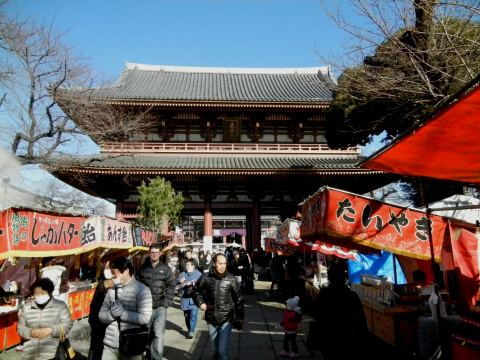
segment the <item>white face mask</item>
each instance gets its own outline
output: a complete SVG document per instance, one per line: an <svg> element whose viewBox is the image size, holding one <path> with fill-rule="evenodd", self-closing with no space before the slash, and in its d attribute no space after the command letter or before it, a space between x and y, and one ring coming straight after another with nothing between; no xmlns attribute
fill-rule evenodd
<svg viewBox="0 0 480 360"><path fill-rule="evenodd" d="M110 269L104 269L104 274L103 272L105 279L109 280L112 279L112 273Z"/></svg>
<svg viewBox="0 0 480 360"><path fill-rule="evenodd" d="M50 298L50 296L48 295L40 295L35 297L35 301L38 305L42 305L48 302Z"/></svg>
<svg viewBox="0 0 480 360"><path fill-rule="evenodd" d="M113 281L114 285L118 286L122 284L124 282L119 278L114 278Z"/></svg>

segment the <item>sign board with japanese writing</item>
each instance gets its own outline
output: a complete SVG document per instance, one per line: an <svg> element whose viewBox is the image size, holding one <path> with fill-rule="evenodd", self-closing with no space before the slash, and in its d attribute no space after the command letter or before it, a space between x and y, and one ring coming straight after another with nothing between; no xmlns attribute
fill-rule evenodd
<svg viewBox="0 0 480 360"><path fill-rule="evenodd" d="M139 247L149 247L152 245L157 242L158 234L158 232L144 228L139 227L135 227L134 230L135 235L134 240L134 246Z"/></svg>
<svg viewBox="0 0 480 360"><path fill-rule="evenodd" d="M325 254L335 255L342 258L355 260L356 250L352 250L343 246L334 245L323 242L312 242L310 239L301 239L301 221L290 219L286 219L283 223L277 226L276 242L280 245L287 245L292 246L295 248L311 252L319 251Z"/></svg>
<svg viewBox="0 0 480 360"><path fill-rule="evenodd" d="M68 295L68 306L71 314L72 320L76 320L82 317L83 315L84 297L84 293L85 292L81 291L80 292L70 293Z"/></svg>
<svg viewBox="0 0 480 360"><path fill-rule="evenodd" d="M10 208L0 213L0 259L11 257L33 257L58 256L74 254L82 251L80 242L82 222L87 219L83 217L48 215L29 210Z"/></svg>
<svg viewBox="0 0 480 360"><path fill-rule="evenodd" d="M266 251L273 252L277 252L279 255L288 256L292 255L295 251L297 249L293 246L288 244L281 244L277 242L273 239L265 238L265 241Z"/></svg>
<svg viewBox="0 0 480 360"><path fill-rule="evenodd" d="M98 247L123 248L127 249L133 246L132 224L112 219L101 217L85 218L87 217L63 216L45 214L26 209L10 208L0 213L0 259L11 257L39 257L52 256L77 255L91 250Z"/></svg>
<svg viewBox="0 0 480 360"><path fill-rule="evenodd" d="M182 233L172 233L171 235L170 233L171 238L163 242L162 243L163 247L163 251L169 250L170 249L174 247L183 247L185 244L184 238L184 234Z"/></svg>
<svg viewBox="0 0 480 360"><path fill-rule="evenodd" d="M117 248L131 248L133 244L132 224L99 216L86 219L83 224L81 235L81 245L84 251L88 251L98 247Z"/></svg>
<svg viewBox="0 0 480 360"><path fill-rule="evenodd" d="M428 260L432 259L430 243L428 236L428 227L431 231L433 243L433 253L435 261L440 261L446 222L440 217L431 215L428 219L424 212L383 203L376 200L330 188L324 187L302 203L302 219L301 230L302 238L317 242L323 242L335 244L338 239L342 244L349 243L386 251L419 259Z"/></svg>
<svg viewBox="0 0 480 360"><path fill-rule="evenodd" d="M300 221L290 219L286 219L285 221L277 226L277 230L276 239L277 243L284 245L291 242L291 245L296 246L299 241L301 241L300 236Z"/></svg>

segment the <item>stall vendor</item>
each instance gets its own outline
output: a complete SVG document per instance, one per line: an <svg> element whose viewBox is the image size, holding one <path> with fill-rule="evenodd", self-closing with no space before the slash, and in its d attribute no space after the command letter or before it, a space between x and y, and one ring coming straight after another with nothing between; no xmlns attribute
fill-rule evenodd
<svg viewBox="0 0 480 360"><path fill-rule="evenodd" d="M62 300L66 302L66 297L62 293L65 291L61 291L62 286L67 283L66 274L66 268L61 265L57 265L56 259L53 257L47 257L42 259L42 269L40 270L41 278L49 278L53 282L54 286L53 296L57 299Z"/></svg>

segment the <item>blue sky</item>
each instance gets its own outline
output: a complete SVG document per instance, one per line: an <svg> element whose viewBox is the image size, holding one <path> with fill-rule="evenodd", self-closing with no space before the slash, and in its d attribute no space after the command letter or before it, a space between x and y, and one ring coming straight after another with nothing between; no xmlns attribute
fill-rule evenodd
<svg viewBox="0 0 480 360"><path fill-rule="evenodd" d="M343 33L328 20L317 0L116 0L16 0L18 8L40 20L54 21L55 26L62 29L71 29L66 38L67 42L89 57L95 69L109 77L117 78L124 66L124 61L149 64L187 66L234 67L311 67L328 65L318 61L314 48L326 54L337 49L344 40Z"/></svg>
<svg viewBox="0 0 480 360"><path fill-rule="evenodd" d="M231 67L312 67L329 65L318 60L316 50L324 55L342 51L341 46L346 42L347 36L327 18L318 0L25 0L11 0L13 10L40 21L52 22L54 27L68 31L64 40L90 59L95 70L113 80L118 78L127 61L148 64L186 66ZM342 4L341 0L325 0L329 4ZM371 148L378 148L384 144L377 144L365 150L371 154ZM353 18L352 11L344 11L344 16Z"/></svg>

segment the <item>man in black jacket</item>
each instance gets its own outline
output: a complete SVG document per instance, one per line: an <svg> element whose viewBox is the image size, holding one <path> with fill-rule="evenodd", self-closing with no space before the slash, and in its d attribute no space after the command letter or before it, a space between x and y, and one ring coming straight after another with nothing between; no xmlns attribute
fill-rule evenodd
<svg viewBox="0 0 480 360"><path fill-rule="evenodd" d="M169 266L161 262L162 248L160 244L153 244L150 248L148 257L138 273L138 280L149 287L152 295L153 305L153 314L149 325L150 331L153 336L150 347L151 360L160 360L163 358L164 338L167 316L167 310L172 304L175 293L175 280L172 271Z"/></svg>
<svg viewBox="0 0 480 360"><path fill-rule="evenodd" d="M227 272L227 260L224 254L218 253L212 257L213 264L212 271L202 276L195 286L196 293L193 296L193 300L200 310L204 311L212 345L213 360L226 360L228 355L228 348L229 340L232 328L232 323L236 318L242 325L244 321L244 303L238 283L234 275Z"/></svg>

